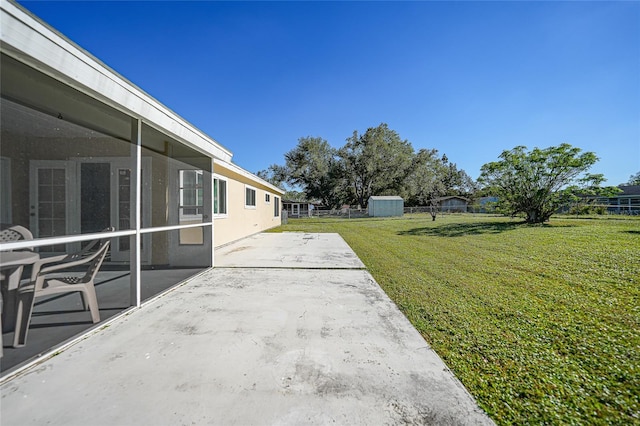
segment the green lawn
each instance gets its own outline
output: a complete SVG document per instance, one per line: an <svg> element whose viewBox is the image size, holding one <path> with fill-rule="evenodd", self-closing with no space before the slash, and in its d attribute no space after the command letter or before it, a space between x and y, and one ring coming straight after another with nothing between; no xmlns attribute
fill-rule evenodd
<svg viewBox="0 0 640 426"><path fill-rule="evenodd" d="M355 251L381 286L475 397L483 409L499 424L640 424L640 219L574 219L554 218L546 225L527 225L516 220L487 216L449 215L432 222L429 215L413 215L391 219L309 219L293 220L274 231L338 232Z"/></svg>

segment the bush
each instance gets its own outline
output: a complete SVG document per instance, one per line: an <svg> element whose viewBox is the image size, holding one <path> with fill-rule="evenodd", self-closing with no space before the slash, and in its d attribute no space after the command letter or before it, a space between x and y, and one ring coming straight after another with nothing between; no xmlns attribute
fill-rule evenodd
<svg viewBox="0 0 640 426"><path fill-rule="evenodd" d="M607 213L607 209L606 206L600 205L580 204L572 206L569 210L569 214L574 215L603 215Z"/></svg>

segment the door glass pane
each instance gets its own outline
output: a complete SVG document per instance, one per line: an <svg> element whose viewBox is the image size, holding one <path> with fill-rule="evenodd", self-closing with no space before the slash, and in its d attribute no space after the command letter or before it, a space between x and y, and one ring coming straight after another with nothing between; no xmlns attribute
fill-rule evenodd
<svg viewBox="0 0 640 426"><path fill-rule="evenodd" d="M81 233L89 233L100 232L110 226L111 187L110 184L110 165L107 163L81 163L81 187L80 191L81 197Z"/></svg>
<svg viewBox="0 0 640 426"><path fill-rule="evenodd" d="M37 218L37 235L40 237L47 237L62 236L66 234L66 209L65 168L56 169L54 168L39 168L37 171L37 194L38 198L36 206L37 210L33 213ZM65 249L64 244L42 248L41 251L63 252Z"/></svg>

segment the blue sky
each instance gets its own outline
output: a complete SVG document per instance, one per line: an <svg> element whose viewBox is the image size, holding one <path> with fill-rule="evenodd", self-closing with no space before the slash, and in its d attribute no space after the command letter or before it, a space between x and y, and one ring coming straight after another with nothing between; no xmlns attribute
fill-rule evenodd
<svg viewBox="0 0 640 426"><path fill-rule="evenodd" d="M341 147L354 130L360 132L384 122L418 148L436 148L475 179L484 163L496 160L502 151L520 145L543 148L565 142L597 154L601 159L590 171L604 174L610 185L626 182L630 175L640 171L640 2L239 2L19 1L26 8L235 153L234 162L253 173L274 163L284 164L284 153L295 147L300 136L321 136L334 146Z"/></svg>

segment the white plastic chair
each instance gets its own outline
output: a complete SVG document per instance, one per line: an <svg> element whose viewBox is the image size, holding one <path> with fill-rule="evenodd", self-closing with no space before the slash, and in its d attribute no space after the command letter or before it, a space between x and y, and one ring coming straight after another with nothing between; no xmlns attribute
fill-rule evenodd
<svg viewBox="0 0 640 426"><path fill-rule="evenodd" d="M33 240L33 236L31 232L26 228L18 225L14 225L2 224L0 227L0 243L12 242L22 240Z"/></svg>
<svg viewBox="0 0 640 426"><path fill-rule="evenodd" d="M26 344L27 334L31 319L35 298L55 294L77 292L81 293L85 311L89 309L93 323L100 322L100 316L94 284L95 276L100 268L109 248L110 238L103 238L93 241L82 251L69 255L62 255L42 259L34 264L30 284L19 287L15 332L13 346L20 347ZM60 276L60 272L82 265L86 266L84 276L76 274L67 276ZM108 228L102 232L114 231L114 228Z"/></svg>
<svg viewBox="0 0 640 426"><path fill-rule="evenodd" d="M33 240L33 234L26 228L20 225L4 224L0 224L0 243L4 243L13 242L21 240ZM17 286L23 271L23 266L13 268L11 272L0 270L0 280L10 280L12 281L3 286L3 292L15 292L15 289L11 288L13 285ZM13 316L14 311L13 307L5 307L5 297L10 302L14 300L13 297L6 297L9 294L0 294L0 328L4 329L2 321L2 314L6 312L9 315ZM4 356L3 355L2 347L0 345L0 357ZM8 321L9 325L13 323L13 317ZM31 248L26 248L21 250L31 250ZM13 283L14 277L18 282Z"/></svg>

